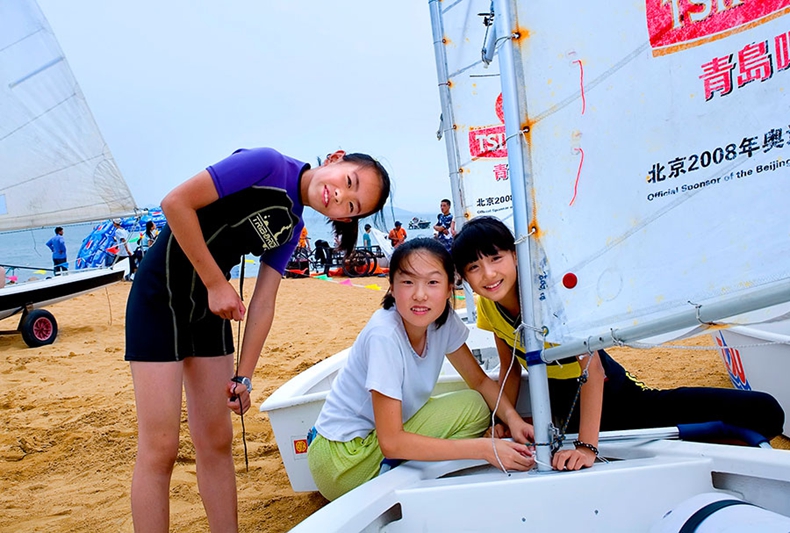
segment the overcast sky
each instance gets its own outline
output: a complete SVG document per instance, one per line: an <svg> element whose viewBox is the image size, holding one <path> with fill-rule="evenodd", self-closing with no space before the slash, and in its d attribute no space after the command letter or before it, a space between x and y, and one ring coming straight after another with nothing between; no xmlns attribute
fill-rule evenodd
<svg viewBox="0 0 790 533"><path fill-rule="evenodd" d="M310 163L336 149L366 152L381 160L394 177L395 206L419 212L437 211L441 198L450 196L444 141L436 140L440 111L428 1L322 0L272 2L265 0L137 0L129 3L104 0L38 0L67 58L109 146L140 207L158 205L165 194L176 185L240 147L269 146Z"/></svg>

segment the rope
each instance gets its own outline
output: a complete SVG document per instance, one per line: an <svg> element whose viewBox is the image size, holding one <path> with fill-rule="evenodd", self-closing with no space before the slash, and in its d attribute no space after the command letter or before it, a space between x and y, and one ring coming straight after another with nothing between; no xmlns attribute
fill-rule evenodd
<svg viewBox="0 0 790 533"><path fill-rule="evenodd" d="M240 396L236 396L239 406L242 431L242 439L244 451L245 465L245 469L248 473L249 469L248 451L246 440L246 432L243 408ZM240 361L240 356L242 349L242 337L241 330L243 319L238 322L237 331L237 341L238 349L236 353L236 368L234 373L237 377ZM243 303L243 287L245 263L245 258L242 254L240 269L239 290L240 298ZM232 393L235 393L236 385L234 381Z"/></svg>

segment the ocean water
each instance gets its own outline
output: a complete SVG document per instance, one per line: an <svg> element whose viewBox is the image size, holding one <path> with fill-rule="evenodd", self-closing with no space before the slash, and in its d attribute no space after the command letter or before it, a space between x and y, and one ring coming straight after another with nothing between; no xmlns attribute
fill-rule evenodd
<svg viewBox="0 0 790 533"><path fill-rule="evenodd" d="M45 243L55 234L54 227L49 227L0 233L0 264L24 267L18 270L17 275L22 279L26 279L39 269L52 269L51 252ZM63 226L64 230L63 234L66 246L70 270L74 268L74 262L83 240L93 229L95 223L83 223Z"/></svg>

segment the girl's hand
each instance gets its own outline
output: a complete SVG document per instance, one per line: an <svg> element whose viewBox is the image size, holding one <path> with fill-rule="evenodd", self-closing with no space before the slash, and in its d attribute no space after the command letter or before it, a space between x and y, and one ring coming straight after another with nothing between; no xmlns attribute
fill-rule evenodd
<svg viewBox="0 0 790 533"><path fill-rule="evenodd" d="M238 415L245 413L251 406L251 400L249 392L244 384L232 381L229 381L226 387L226 393L228 397L227 405L232 411Z"/></svg>
<svg viewBox="0 0 790 533"><path fill-rule="evenodd" d="M492 434L494 438L510 438L511 436L509 428L505 425L500 423L494 424L493 431L490 425L483 436L487 438L491 438Z"/></svg>
<svg viewBox="0 0 790 533"><path fill-rule="evenodd" d="M534 442L534 427L528 423L519 418L520 419L511 423L510 431L513 439L517 442L524 444Z"/></svg>
<svg viewBox="0 0 790 533"><path fill-rule="evenodd" d="M564 449L557 452L552 459L552 467L556 470L578 470L584 467L591 467L595 460L595 455L593 451L582 447L571 449Z"/></svg>
<svg viewBox="0 0 790 533"><path fill-rule="evenodd" d="M497 439L482 439L486 448L485 459L493 466L501 469L503 465L506 470L526 471L530 469L534 466L534 459L532 455L532 450L525 445L505 440ZM494 452L494 447L496 447L496 455ZM497 459L498 454L499 462Z"/></svg>
<svg viewBox="0 0 790 533"><path fill-rule="evenodd" d="M224 281L211 287L207 287L209 308L211 312L224 319L239 321L243 319L246 309L241 299L236 291L228 281Z"/></svg>

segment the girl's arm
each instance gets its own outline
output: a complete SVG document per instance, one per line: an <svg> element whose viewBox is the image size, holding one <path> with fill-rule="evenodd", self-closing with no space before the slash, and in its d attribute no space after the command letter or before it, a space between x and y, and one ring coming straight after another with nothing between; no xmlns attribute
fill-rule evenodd
<svg viewBox="0 0 790 533"><path fill-rule="evenodd" d="M209 172L205 169L171 191L162 201L162 208L175 238L192 264L208 291L209 310L224 319L241 320L245 311L244 305L235 290L225 278L223 273L211 255L206 244L198 221L197 210L218 200L219 196Z"/></svg>
<svg viewBox="0 0 790 533"><path fill-rule="evenodd" d="M580 416L579 441L598 447L598 440L602 410L604 382L605 374L600 360L600 356L597 351L589 363L587 382L581 387L580 402ZM577 470L583 467L589 467L593 465L596 456L593 451L585 447L580 447L572 450L561 450L556 453L552 461L553 467L558 470ZM587 357L583 359L579 358L579 363L583 370L588 362Z"/></svg>
<svg viewBox="0 0 790 533"><path fill-rule="evenodd" d="M249 303L249 311L243 337L242 346L237 348L241 350L237 375L252 379L255 368L273 321L277 293L282 276L275 270L261 261L254 291ZM241 384L229 380L227 388L228 399L228 407L238 414L245 412L250 406L249 391ZM243 409L239 408L238 400L229 400L234 394L240 397Z"/></svg>
<svg viewBox="0 0 790 533"><path fill-rule="evenodd" d="M492 411L495 409L499 395L499 385L488 377L474 358L468 346L464 344L456 351L447 355L448 359L458 371L468 386L481 394ZM525 422L515 409L507 394L503 393L499 401L499 406L496 412L497 416L509 427L511 434L516 441L521 443L534 442L534 430L531 424Z"/></svg>
<svg viewBox="0 0 790 533"><path fill-rule="evenodd" d="M466 459L484 459L492 465L500 467L492 446L496 446L497 453L504 467L509 470L525 471L532 467L533 461L529 450L525 445L505 440L484 438L470 439L446 439L430 437L404 431L402 420L402 406L400 401L375 391L371 391L377 436L381 450L385 457L393 459L430 461Z"/></svg>

